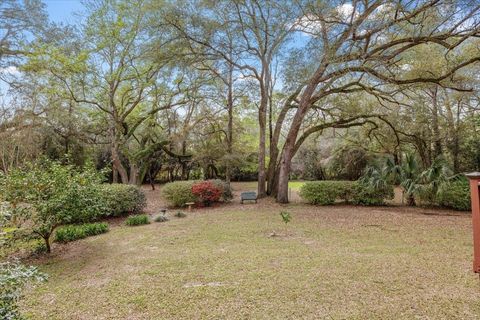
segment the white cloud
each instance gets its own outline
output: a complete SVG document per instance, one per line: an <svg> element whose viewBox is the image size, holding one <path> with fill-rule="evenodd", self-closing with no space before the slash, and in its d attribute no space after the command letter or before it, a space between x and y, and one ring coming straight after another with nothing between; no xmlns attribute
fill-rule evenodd
<svg viewBox="0 0 480 320"><path fill-rule="evenodd" d="M13 66L8 66L6 67L0 68L0 73L2 74L16 76L20 75L20 72L17 67Z"/></svg>
<svg viewBox="0 0 480 320"><path fill-rule="evenodd" d="M293 24L293 29L304 33L310 35L318 35L322 30L322 26L319 17L313 14L309 13L295 20ZM354 6L350 3L345 3L334 8L331 14L341 21L346 22L350 20L353 13L354 19L358 17L359 13L355 11Z"/></svg>
<svg viewBox="0 0 480 320"><path fill-rule="evenodd" d="M336 10L337 12L343 20L347 20L351 18L351 17L354 12L354 8L352 4L350 3L346 3L337 7ZM358 12L355 12L354 16L358 16Z"/></svg>
<svg viewBox="0 0 480 320"><path fill-rule="evenodd" d="M300 31L304 33L312 35L313 34L318 34L322 31L322 27L318 19L319 18L312 14L307 14L299 18L294 22L293 27L294 30Z"/></svg>

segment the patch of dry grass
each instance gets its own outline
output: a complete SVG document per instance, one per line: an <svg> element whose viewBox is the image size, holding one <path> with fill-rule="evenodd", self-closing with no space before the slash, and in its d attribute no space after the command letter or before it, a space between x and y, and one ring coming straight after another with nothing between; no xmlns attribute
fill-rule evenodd
<svg viewBox="0 0 480 320"><path fill-rule="evenodd" d="M37 262L50 276L50 280L27 295L23 308L34 319L322 319L476 319L480 313L480 286L478 277L471 273L471 236L469 215L451 215L419 209L351 207L347 206L315 207L300 205L281 206L262 200L258 205L232 206L200 210L183 219L172 218L169 222L132 228L117 226L106 234L86 239L57 250L52 257ZM279 210L289 210L294 218L286 229L278 214ZM281 236L269 237L273 230Z"/></svg>

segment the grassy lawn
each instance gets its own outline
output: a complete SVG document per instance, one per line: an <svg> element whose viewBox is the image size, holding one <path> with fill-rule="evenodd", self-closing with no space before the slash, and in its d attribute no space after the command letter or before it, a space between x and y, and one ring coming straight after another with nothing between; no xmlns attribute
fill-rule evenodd
<svg viewBox="0 0 480 320"><path fill-rule="evenodd" d="M302 205L282 206L263 200L257 205L239 205L199 210L182 219L173 217L169 222L136 227L116 226L108 233L54 248L53 256L34 262L51 275L49 281L28 293L21 308L34 319L323 319L477 319L480 314L480 293L478 277L471 273L472 246L469 215L420 209L351 207L347 206L317 207ZM289 210L294 218L286 229L278 214L279 210ZM278 236L269 237L273 230Z"/></svg>
<svg viewBox="0 0 480 320"><path fill-rule="evenodd" d="M257 190L257 184L256 180L251 182L233 182L234 188L236 187L239 190L244 191L248 190L255 191ZM289 181L289 188L292 190L299 191L301 187L305 182L306 181Z"/></svg>

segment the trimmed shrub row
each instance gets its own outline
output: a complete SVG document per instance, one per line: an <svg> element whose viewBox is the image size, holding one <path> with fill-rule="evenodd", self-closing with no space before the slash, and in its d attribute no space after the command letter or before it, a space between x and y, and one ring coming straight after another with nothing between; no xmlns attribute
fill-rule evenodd
<svg viewBox="0 0 480 320"><path fill-rule="evenodd" d="M232 189L227 183L218 179L213 180L199 181L178 181L165 184L162 189L162 194L169 204L174 207L180 207L189 202L203 203L207 205L213 202L220 201L226 202L231 200L233 197Z"/></svg>
<svg viewBox="0 0 480 320"><path fill-rule="evenodd" d="M108 224L104 223L88 223L90 224L74 225L69 225L60 227L56 230L55 239L56 242L66 243L69 242L104 233L108 232Z"/></svg>
<svg viewBox="0 0 480 320"><path fill-rule="evenodd" d="M394 195L393 187L382 189L377 189L357 181L316 181L314 182L307 182L300 188L300 196L309 203L321 205L329 205L333 204L338 200L350 203L362 205L383 205L386 199L392 199Z"/></svg>

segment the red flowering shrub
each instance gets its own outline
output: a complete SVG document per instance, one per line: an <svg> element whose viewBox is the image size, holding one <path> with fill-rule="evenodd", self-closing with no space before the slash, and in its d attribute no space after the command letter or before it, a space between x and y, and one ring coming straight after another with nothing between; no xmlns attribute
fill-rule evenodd
<svg viewBox="0 0 480 320"><path fill-rule="evenodd" d="M209 181L204 181L193 184L192 188L192 192L205 206L209 206L211 203L219 201L222 194L222 190Z"/></svg>

